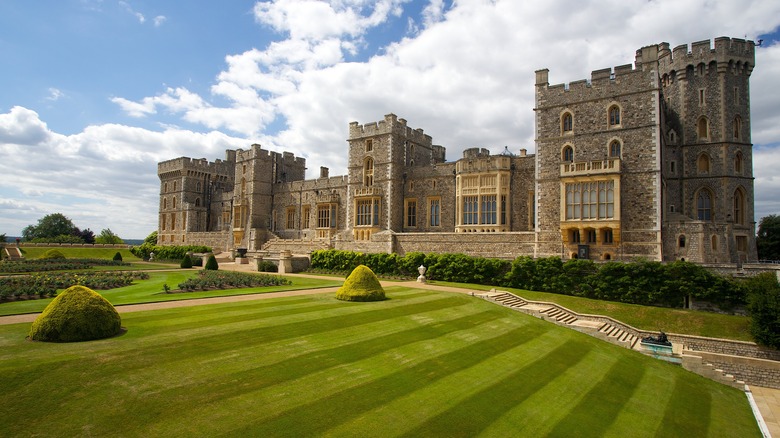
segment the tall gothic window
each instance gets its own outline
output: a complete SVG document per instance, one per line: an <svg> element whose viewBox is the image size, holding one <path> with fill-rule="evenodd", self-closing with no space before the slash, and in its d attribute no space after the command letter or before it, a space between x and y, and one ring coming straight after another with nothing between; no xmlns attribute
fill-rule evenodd
<svg viewBox="0 0 780 438"><path fill-rule="evenodd" d="M705 189L700 191L697 198L697 220L711 220L712 216L712 199L711 195L709 191Z"/></svg>
<svg viewBox="0 0 780 438"><path fill-rule="evenodd" d="M621 119L620 108L616 105L614 105L609 108L609 123L610 127L613 127L621 124Z"/></svg>
<svg viewBox="0 0 780 438"><path fill-rule="evenodd" d="M569 161L569 162L573 161L573 148L570 146L565 146L562 152L562 160L565 161Z"/></svg>
<svg viewBox="0 0 780 438"><path fill-rule="evenodd" d="M734 161L734 170L736 174L742 174L743 170L743 157L741 151L738 151L735 156Z"/></svg>
<svg viewBox="0 0 780 438"><path fill-rule="evenodd" d="M367 157L365 161L364 166L364 185L368 187L372 186L374 181L374 161L371 157Z"/></svg>
<svg viewBox="0 0 780 438"><path fill-rule="evenodd" d="M737 189L734 194L734 210L733 214L734 216L734 222L739 225L745 225L745 197L741 189Z"/></svg>
<svg viewBox="0 0 780 438"><path fill-rule="evenodd" d="M619 158L621 154L621 145L619 141L615 140L610 143L610 147L609 152L610 157L617 157Z"/></svg>
<svg viewBox="0 0 780 438"><path fill-rule="evenodd" d="M701 117L697 123L697 135L700 140L705 140L709 138L709 134L708 121L706 117Z"/></svg>
<svg viewBox="0 0 780 438"><path fill-rule="evenodd" d="M562 131L563 133L572 132L573 128L573 118L571 113L567 112L563 114L562 119Z"/></svg>
<svg viewBox="0 0 780 438"><path fill-rule="evenodd" d="M740 140L741 138L742 126L742 120L740 116L736 116L733 122L733 134L734 140Z"/></svg>

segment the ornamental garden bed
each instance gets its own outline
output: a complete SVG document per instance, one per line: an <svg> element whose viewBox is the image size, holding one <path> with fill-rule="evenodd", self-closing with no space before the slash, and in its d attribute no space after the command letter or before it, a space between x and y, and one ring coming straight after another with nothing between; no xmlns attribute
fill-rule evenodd
<svg viewBox="0 0 780 438"><path fill-rule="evenodd" d="M274 286L286 285L290 285L291 281L283 277L277 275L259 274L254 274L226 271L217 271L205 270L199 272L194 276L178 284L178 290L172 290L167 288L167 283L164 287L165 293L179 293L210 290L216 290L230 288L248 288Z"/></svg>
<svg viewBox="0 0 780 438"><path fill-rule="evenodd" d="M144 280L149 278L149 274L144 272L110 272L106 271L92 272L78 271L80 272L48 272L4 277L0 277L0 302L22 300L37 299L55 296L58 289L64 289L74 285L81 285L96 290L107 290L130 285L136 280Z"/></svg>

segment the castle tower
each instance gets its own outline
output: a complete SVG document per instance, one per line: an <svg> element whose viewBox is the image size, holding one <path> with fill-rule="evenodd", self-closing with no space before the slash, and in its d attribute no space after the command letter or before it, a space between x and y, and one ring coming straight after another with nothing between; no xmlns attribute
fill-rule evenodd
<svg viewBox="0 0 780 438"><path fill-rule="evenodd" d="M413 129L407 126L406 120L397 118L395 114L387 114L382 121L363 125L353 122L349 124L348 197L346 204L347 231L352 235L346 237L361 241L368 241L374 233L384 230L400 231L403 226L405 193L407 189L407 169L444 161L444 148L432 145L432 138L424 133L422 129Z"/></svg>
<svg viewBox="0 0 780 438"><path fill-rule="evenodd" d="M755 63L755 44L751 41L721 37L715 39L714 46L707 40L679 46L670 51L667 43L660 44L659 66L666 117L663 173L665 185L664 255L667 260L679 259L707 263L738 263L756 260L751 130L750 125L749 78Z"/></svg>

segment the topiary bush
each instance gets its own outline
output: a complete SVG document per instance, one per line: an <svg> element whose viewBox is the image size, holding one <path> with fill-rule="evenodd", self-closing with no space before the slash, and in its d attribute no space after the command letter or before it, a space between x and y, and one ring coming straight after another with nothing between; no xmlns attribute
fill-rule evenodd
<svg viewBox="0 0 780 438"><path fill-rule="evenodd" d="M192 259L191 259L189 255L185 255L180 264L181 269L188 269L193 267Z"/></svg>
<svg viewBox="0 0 780 438"><path fill-rule="evenodd" d="M219 268L217 261L214 255L210 255L204 267L205 270L218 270Z"/></svg>
<svg viewBox="0 0 780 438"><path fill-rule="evenodd" d="M116 252L116 254L114 255L112 260L117 261L123 261L123 260L122 256L120 252Z"/></svg>
<svg viewBox="0 0 780 438"><path fill-rule="evenodd" d="M56 297L33 322L29 335L32 340L48 342L76 342L107 338L119 334L121 330L121 319L114 306L98 293L84 286L76 285L65 290Z"/></svg>
<svg viewBox="0 0 780 438"><path fill-rule="evenodd" d="M38 258L43 259L64 259L66 258L64 254L60 251L56 249L50 249L46 251Z"/></svg>
<svg viewBox="0 0 780 438"><path fill-rule="evenodd" d="M379 281L373 271L364 265L358 265L347 278L341 288L336 291L336 298L340 300L351 301L380 301L386 299L385 293Z"/></svg>
<svg viewBox="0 0 780 438"><path fill-rule="evenodd" d="M257 263L258 271L261 272L278 272L278 266L272 262L271 261L263 260L258 260Z"/></svg>

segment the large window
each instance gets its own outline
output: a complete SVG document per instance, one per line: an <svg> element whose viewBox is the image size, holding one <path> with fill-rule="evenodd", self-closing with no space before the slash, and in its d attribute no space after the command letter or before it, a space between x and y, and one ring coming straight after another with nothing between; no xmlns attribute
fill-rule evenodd
<svg viewBox="0 0 780 438"><path fill-rule="evenodd" d="M609 219L614 217L614 181L601 181L599 182L569 183L565 185L566 197L566 220L574 220Z"/></svg>
<svg viewBox="0 0 780 438"><path fill-rule="evenodd" d="M614 105L609 108L609 123L610 127L614 127L620 125L621 123L621 119L620 108L616 105Z"/></svg>
<svg viewBox="0 0 780 438"><path fill-rule="evenodd" d="M294 229L295 227L295 207L288 207L286 211L286 228L289 229Z"/></svg>
<svg viewBox="0 0 780 438"><path fill-rule="evenodd" d="M326 204L317 206L317 228L336 228L336 206L329 204Z"/></svg>
<svg viewBox="0 0 780 438"><path fill-rule="evenodd" d="M302 229L309 229L310 227L310 206L306 205L308 206L303 206L302 213Z"/></svg>
<svg viewBox="0 0 780 438"><path fill-rule="evenodd" d="M364 199L360 199L356 201L355 222L356 226L378 226L379 222L379 208L380 210L379 198L368 198Z"/></svg>
<svg viewBox="0 0 780 438"><path fill-rule="evenodd" d="M430 226L436 227L440 226L441 202L440 198L434 198L429 200L429 210Z"/></svg>
<svg viewBox="0 0 780 438"><path fill-rule="evenodd" d="M474 225L478 224L478 196L463 196L463 225Z"/></svg>
<svg viewBox="0 0 780 438"><path fill-rule="evenodd" d="M712 198L709 191L705 190L701 190L697 197L697 220L711 220L712 214Z"/></svg>
<svg viewBox="0 0 780 438"><path fill-rule="evenodd" d="M406 227L417 227L417 202L414 198L406 201Z"/></svg>
<svg viewBox="0 0 780 438"><path fill-rule="evenodd" d="M497 222L497 212L496 195L485 195L481 197L481 224L486 224L495 225Z"/></svg>

